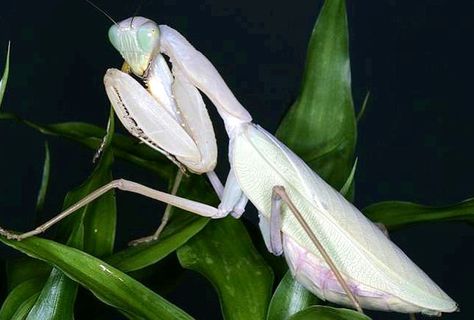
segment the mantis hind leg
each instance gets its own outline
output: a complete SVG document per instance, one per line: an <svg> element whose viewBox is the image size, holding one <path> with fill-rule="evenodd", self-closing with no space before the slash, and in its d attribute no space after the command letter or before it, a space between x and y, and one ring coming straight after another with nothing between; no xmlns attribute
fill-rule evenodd
<svg viewBox="0 0 474 320"><path fill-rule="evenodd" d="M282 186L274 186L272 192L272 202L270 224L270 241L272 248L272 250L277 249L281 246L281 235L280 231L281 217L277 219L273 216L281 216L281 201L283 201L294 215L302 227L318 250L325 261L328 265L338 281L357 311L364 313L358 301L350 289L348 285L337 268L332 259L314 233L306 222L301 214L291 200L284 187ZM279 228L276 230L271 230L275 228ZM277 246L274 249L273 245ZM272 240L272 233L274 238ZM279 240L280 244L277 243Z"/></svg>
<svg viewBox="0 0 474 320"><path fill-rule="evenodd" d="M272 198L270 219L266 218L260 211L259 214L259 226L267 248L269 252L277 256L283 255L283 243L281 229L281 197L277 194L273 192Z"/></svg>

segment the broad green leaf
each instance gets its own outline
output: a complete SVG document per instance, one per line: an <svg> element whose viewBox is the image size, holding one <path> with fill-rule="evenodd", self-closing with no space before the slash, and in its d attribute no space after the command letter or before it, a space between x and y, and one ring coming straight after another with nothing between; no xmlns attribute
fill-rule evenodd
<svg viewBox="0 0 474 320"><path fill-rule="evenodd" d="M169 223L164 230L158 241L133 247L130 247L111 256L105 259L109 263L123 271L127 272L141 269L159 261L188 241L189 239L202 230L209 220L208 218L204 218L177 208L172 208L172 214ZM218 199L213 190L210 186L205 176L193 175L183 178L176 195L189 199L212 205L218 205ZM158 219L152 222L158 227L160 220ZM171 186L174 181L170 181Z"/></svg>
<svg viewBox="0 0 474 320"><path fill-rule="evenodd" d="M6 269L8 284L8 291L10 291L17 286L26 281L36 278L43 278L45 282L51 270L51 266L41 261L27 257L22 257L17 259L6 261Z"/></svg>
<svg viewBox="0 0 474 320"><path fill-rule="evenodd" d="M115 198L112 190L95 201L85 206L61 222L59 234L63 234L62 239L70 246L84 250L96 256L107 255L112 252L115 235L116 209ZM33 308L28 315L27 320L40 319L51 320L74 319L74 306L77 290L77 284L57 269L53 269ZM109 147L114 129L112 109L109 118L108 132L103 144L103 153L96 167L90 177L79 188L67 194L64 204L64 209L69 207L100 187L112 180L111 167L113 160L112 152Z"/></svg>
<svg viewBox="0 0 474 320"><path fill-rule="evenodd" d="M26 239L20 242L6 239L2 237L0 241L32 257L45 261L59 269L69 277L88 289L105 303L134 316L140 319L192 319L188 314L150 290L126 274L100 260L81 251L50 240L34 237Z"/></svg>
<svg viewBox="0 0 474 320"><path fill-rule="evenodd" d="M5 64L4 71L2 77L0 81L0 108L1 106L6 88L7 83L8 79L9 71L10 49L10 42L8 43L6 59Z"/></svg>
<svg viewBox="0 0 474 320"><path fill-rule="evenodd" d="M38 214L41 214L43 210L45 200L48 187L49 183L50 172L51 162L50 155L49 146L47 142L45 142L45 157L43 166L42 177L40 187L37 198L36 206L36 210Z"/></svg>
<svg viewBox="0 0 474 320"><path fill-rule="evenodd" d="M119 134L114 134L112 145L114 156L123 159L152 172L164 179L171 179L175 166L159 152L139 142L137 139ZM71 122L46 125L39 124L23 119L12 113L0 113L0 120L13 120L26 125L46 135L58 136L66 138L79 143L95 151L99 148L106 133L104 129L90 124L78 122Z"/></svg>
<svg viewBox="0 0 474 320"><path fill-rule="evenodd" d="M209 219L190 214L183 212L175 213L169 223L164 230L158 241L152 243L129 247L126 249L116 253L105 259L106 262L125 272L135 271L151 265L159 261L188 241L192 237L204 228Z"/></svg>
<svg viewBox="0 0 474 320"><path fill-rule="evenodd" d="M315 296L295 280L289 271L288 271L278 286L271 300L266 320L286 320L298 312L310 306L318 303L320 301Z"/></svg>
<svg viewBox="0 0 474 320"><path fill-rule="evenodd" d="M53 268L49 277L40 294L37 299L37 301L28 314L26 320L48 319L55 320L70 320L74 319L74 305L77 289L77 284L57 269Z"/></svg>
<svg viewBox="0 0 474 320"><path fill-rule="evenodd" d="M282 121L276 136L286 144L308 163L310 167L314 170L336 189L340 189L349 175L352 168L356 141L356 124L351 91L351 79L348 40L348 27L344 0L333 0L325 2L314 28L309 44L301 91L299 96Z"/></svg>
<svg viewBox="0 0 474 320"><path fill-rule="evenodd" d="M324 306L313 306L299 312L290 318L290 320L315 320L313 319L322 320L370 320L370 318L358 312L352 310L340 308L335 308Z"/></svg>
<svg viewBox="0 0 474 320"><path fill-rule="evenodd" d="M427 222L444 221L458 221L474 223L474 197L453 205L440 207L432 207L409 202L395 201L386 201L373 204L363 209L364 214L373 221L382 223L387 229L392 230L400 228L407 225Z"/></svg>
<svg viewBox="0 0 474 320"><path fill-rule="evenodd" d="M274 283L281 281L286 274L288 270L288 266L286 261L283 255L277 256L269 252L267 247L263 239L262 233L259 226L254 224L246 219L241 219L245 226L250 237L256 248L260 254L271 268L273 272L274 278Z"/></svg>
<svg viewBox="0 0 474 320"><path fill-rule="evenodd" d="M178 249L178 257L183 267L199 272L207 278L216 288L221 304L222 313L225 319L264 319L267 311L267 307L270 299L273 276L271 270L254 247L245 228L239 220L229 217L217 221L212 219L203 230Z"/></svg>
<svg viewBox="0 0 474 320"><path fill-rule="evenodd" d="M24 281L16 286L9 294L3 303L2 307L0 310L0 320L9 320L14 318L16 313L20 310L25 310L25 316L34 303L45 282L45 278L37 277Z"/></svg>
<svg viewBox="0 0 474 320"><path fill-rule="evenodd" d="M11 320L24 320L28 314L36 300L37 300L38 294L36 294L26 299L19 307L14 314L10 319Z"/></svg>
<svg viewBox="0 0 474 320"><path fill-rule="evenodd" d="M95 256L103 256L112 254L115 236L116 216L115 190L111 190L97 199L87 204L65 219L61 224L59 233L68 245L81 249ZM112 180L111 168L113 163L113 153L110 147L113 135L114 127L114 116L112 108L109 117L108 132L100 146L102 153L97 164L92 173L82 185L67 194L64 203L63 208L65 209L71 206ZM83 237L76 237L75 233L84 233Z"/></svg>

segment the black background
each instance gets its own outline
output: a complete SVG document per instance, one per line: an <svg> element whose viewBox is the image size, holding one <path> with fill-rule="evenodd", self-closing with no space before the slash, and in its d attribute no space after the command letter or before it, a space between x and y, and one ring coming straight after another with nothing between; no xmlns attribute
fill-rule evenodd
<svg viewBox="0 0 474 320"><path fill-rule="evenodd" d="M474 32L474 2L439 0L408 1L380 0L376 1L349 1L348 9L354 101L358 110L366 90L372 91L368 109L359 126L357 155L359 159L356 177L357 185L356 205L361 208L373 202L394 199L437 205L451 204L474 195L473 185L474 177L472 80L474 51L471 45ZM236 95L254 117L254 121L273 132L298 92L308 40L322 1L165 1L143 2L140 14L177 29L213 62ZM101 81L106 68L120 65L121 59L107 41L108 20L84 1L18 1L2 2L0 14L0 47L5 48L8 40L12 40L11 75L2 109L42 123L70 121L82 121L105 125L109 105ZM461 306L461 314L445 315L444 319L473 319L474 309L471 299L474 280L472 265L474 230L463 223L443 223L410 227L392 234L391 238ZM0 164L1 172L0 195L0 225L17 230L27 230L35 225L33 212L42 168L44 136L11 122L0 122ZM52 178L46 207L49 217L59 210L65 193L82 182L91 170L92 152L67 141L48 137L52 155ZM128 240L150 233L163 207L137 196L120 194L119 231L118 247ZM216 296L206 281L189 273L179 291L168 297L198 319L219 319L219 309ZM117 20L132 16L138 5L136 1L96 1ZM135 168L118 161L115 177L125 177L156 186L156 180ZM225 164L225 138L219 118L215 118L221 155L218 173L224 178L227 168ZM375 314L375 319L407 319L406 315ZM0 247L2 258L16 255L13 251Z"/></svg>

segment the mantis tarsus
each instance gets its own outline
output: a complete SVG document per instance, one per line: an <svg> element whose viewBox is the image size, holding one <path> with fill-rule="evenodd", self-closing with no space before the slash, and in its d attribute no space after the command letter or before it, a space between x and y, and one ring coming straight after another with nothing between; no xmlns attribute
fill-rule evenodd
<svg viewBox="0 0 474 320"><path fill-rule="evenodd" d="M120 119L127 129L153 147L158 148L181 167L186 167L195 172L206 172L214 166L204 166L200 160L208 154L200 152L203 142L186 131L170 125L173 121L180 124L178 114L192 119L196 111L202 112L203 105L197 96L197 88L207 95L216 107L223 120L230 140L229 157L231 168L221 198L221 204L216 208L155 190L127 180L116 180L97 190L47 223L30 232L18 235L2 230L2 235L19 240L42 232L50 226L111 189L116 188L141 194L206 217L219 218L230 214L239 218L249 198L259 211L260 227L268 249L278 255L283 253L295 278L308 289L323 299L355 307L360 311L364 308L403 312L420 312L433 315L457 310L456 303L450 298L371 222L341 195L327 184L287 147L264 129L253 123L250 115L234 96L212 64L177 31L167 26L159 26L150 20L140 17L133 17L114 25L109 33L112 41L136 75L144 75L149 87L157 86L157 99L169 119L165 122L150 106L153 102L148 93L129 76L117 70L109 70L105 78L106 89ZM166 72L166 61L162 60L156 65L149 62L156 57L160 57L162 53L168 56L173 66L173 76ZM173 98L186 108L178 113L173 105ZM205 120L197 133L210 128ZM199 152L193 156L190 138ZM155 118L162 123L149 122ZM124 44L132 45L124 50ZM151 132L159 134L151 138ZM186 95L194 97L183 100ZM192 168L197 164L198 170Z"/></svg>

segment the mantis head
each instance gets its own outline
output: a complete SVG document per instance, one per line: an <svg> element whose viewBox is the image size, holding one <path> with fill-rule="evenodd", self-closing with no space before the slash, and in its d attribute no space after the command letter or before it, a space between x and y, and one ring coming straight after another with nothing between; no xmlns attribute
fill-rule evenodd
<svg viewBox="0 0 474 320"><path fill-rule="evenodd" d="M110 42L120 53L124 59L130 66L134 74L138 76L142 76L147 68L155 52L159 49L160 33L158 25L153 21L143 17L131 17L113 25L108 32Z"/></svg>

